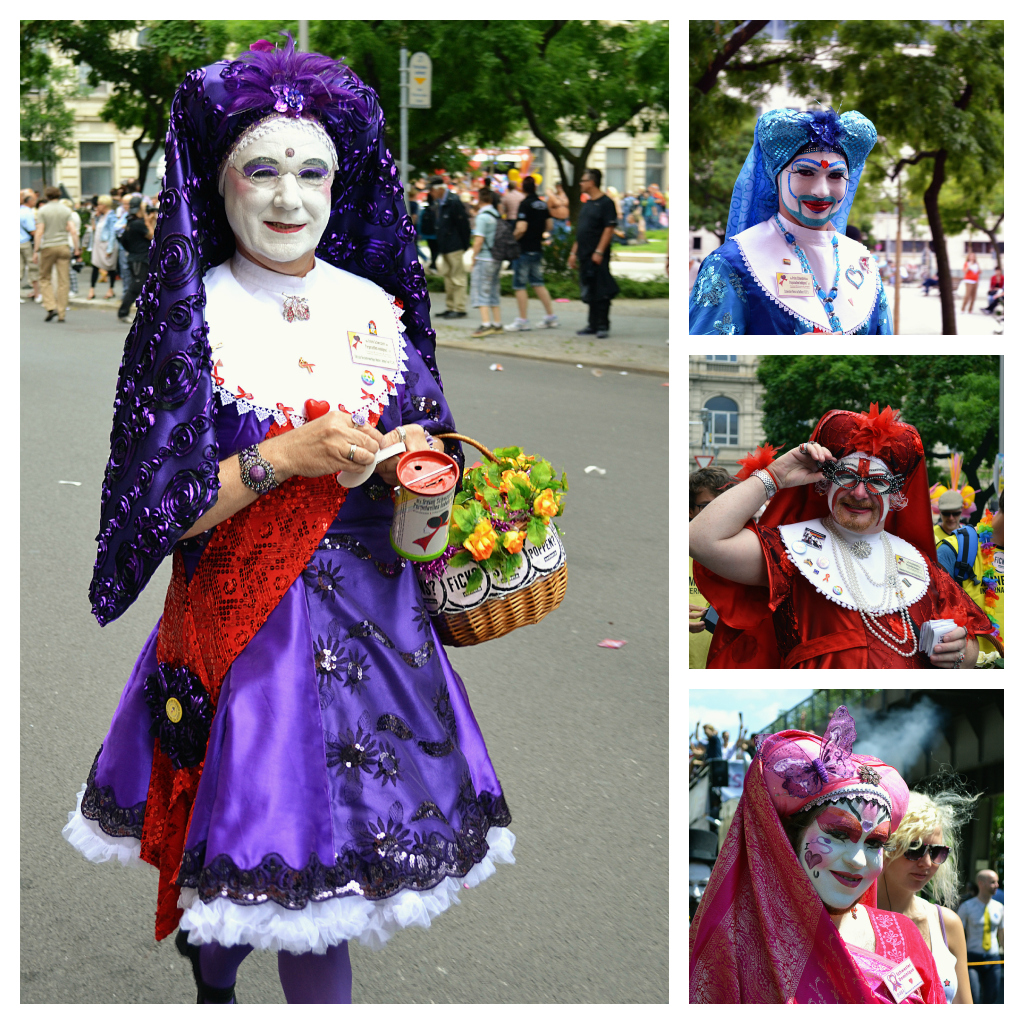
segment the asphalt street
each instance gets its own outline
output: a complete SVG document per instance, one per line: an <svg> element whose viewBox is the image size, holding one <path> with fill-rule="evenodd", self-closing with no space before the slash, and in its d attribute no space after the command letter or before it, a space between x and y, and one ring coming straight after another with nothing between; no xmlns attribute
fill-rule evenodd
<svg viewBox="0 0 1024 1024"><path fill-rule="evenodd" d="M477 647L448 650L456 670L463 676L511 811L516 858L423 930L412 928L394 937L382 953L353 945L354 1001L365 1003L666 1003L669 995L668 648L668 376L503 355L495 372L493 354L441 347L438 360L459 430L493 447L515 443L565 469L571 486L562 523L569 567L568 596L544 621ZM169 941L154 942L156 870L87 863L59 834L101 742L138 651L161 612L170 567L165 567L124 617L101 630L90 613L88 597L115 382L126 330L108 309L73 307L65 324L45 323L38 304L21 305L21 1001L28 1003L192 1003L196 996L190 970ZM256 952L239 969L238 995L243 1003L283 1003L274 953ZM604 637L627 641L619 650L597 646Z"/></svg>

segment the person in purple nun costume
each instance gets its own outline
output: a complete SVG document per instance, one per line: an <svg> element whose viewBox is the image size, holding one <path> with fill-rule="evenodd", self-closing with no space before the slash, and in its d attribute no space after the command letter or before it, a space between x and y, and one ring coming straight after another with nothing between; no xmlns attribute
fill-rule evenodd
<svg viewBox="0 0 1024 1024"><path fill-rule="evenodd" d="M91 599L101 626L127 610L166 556L174 565L163 614L140 655L63 834L90 861L148 862L160 870L155 931L191 961L200 1002L233 1002L237 967L253 948L276 949L287 1002L351 1002L350 939L378 949L399 929L429 921L512 857L511 817L464 687L443 650L420 596L416 568L389 546L397 458L405 451L444 446L461 466L461 447L433 436L455 429L437 369L425 281L377 96L348 68L323 55L296 52L291 38L282 49L260 40L246 54L190 72L174 97L166 143L167 168L147 278L120 365Z"/></svg>

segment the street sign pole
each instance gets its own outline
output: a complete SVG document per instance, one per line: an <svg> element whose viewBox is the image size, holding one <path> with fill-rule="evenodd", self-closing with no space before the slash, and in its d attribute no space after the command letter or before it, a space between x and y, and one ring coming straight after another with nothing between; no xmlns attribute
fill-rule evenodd
<svg viewBox="0 0 1024 1024"><path fill-rule="evenodd" d="M407 58L409 53L403 46L400 51L400 176L403 193L403 199L408 210L406 195L408 172L408 79L409 75Z"/></svg>

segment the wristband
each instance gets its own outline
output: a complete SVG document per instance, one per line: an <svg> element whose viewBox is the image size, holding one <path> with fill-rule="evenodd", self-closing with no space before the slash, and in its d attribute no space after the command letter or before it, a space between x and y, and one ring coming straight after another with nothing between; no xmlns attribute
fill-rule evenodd
<svg viewBox="0 0 1024 1024"><path fill-rule="evenodd" d="M766 500L770 500L774 496L778 489L772 477L764 470L758 469L751 472L751 477L755 477L763 483L766 493Z"/></svg>
<svg viewBox="0 0 1024 1024"><path fill-rule="evenodd" d="M777 476L772 470L770 466L766 466L765 470L771 477L775 483L777 490L781 489L781 485Z"/></svg>
<svg viewBox="0 0 1024 1024"><path fill-rule="evenodd" d="M238 456L242 483L248 488L260 495L264 495L278 486L273 465L261 456L258 445L252 445L239 452Z"/></svg>

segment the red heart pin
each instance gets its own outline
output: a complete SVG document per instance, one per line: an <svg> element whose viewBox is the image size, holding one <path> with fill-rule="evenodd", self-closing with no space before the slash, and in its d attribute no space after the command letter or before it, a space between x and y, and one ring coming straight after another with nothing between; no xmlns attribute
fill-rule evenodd
<svg viewBox="0 0 1024 1024"><path fill-rule="evenodd" d="M305 411L307 420L313 420L325 414L330 411L330 406L329 402L310 399L305 401Z"/></svg>
<svg viewBox="0 0 1024 1024"><path fill-rule="evenodd" d="M820 163L822 168L827 168L828 164L829 163L825 160L821 160Z"/></svg>

